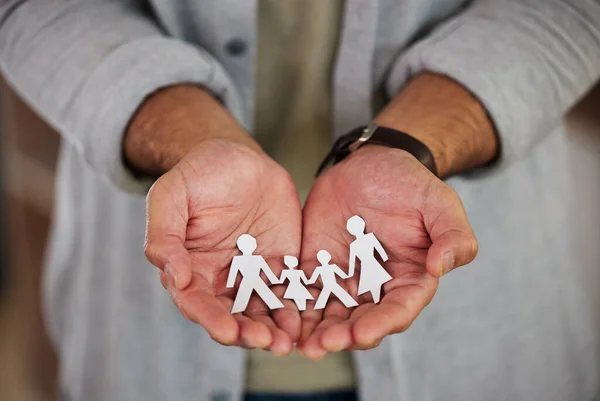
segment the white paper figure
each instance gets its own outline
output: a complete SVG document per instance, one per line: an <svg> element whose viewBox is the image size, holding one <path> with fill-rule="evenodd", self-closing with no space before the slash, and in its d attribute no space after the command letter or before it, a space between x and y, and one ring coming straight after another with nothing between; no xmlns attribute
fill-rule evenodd
<svg viewBox="0 0 600 401"><path fill-rule="evenodd" d="M312 300L314 298L302 283L303 282L308 285L308 279L306 276L304 271L298 269L294 269L298 266L298 259L293 256L286 255L284 258L284 263L289 268L281 273L280 283L283 284L287 278L289 280L289 284L284 295L284 299L292 299L296 303L298 310L302 311L306 310L306 304L308 299Z"/></svg>
<svg viewBox="0 0 600 401"><path fill-rule="evenodd" d="M331 294L333 294L347 307L353 307L358 305L356 301L336 282L336 274L344 280L352 276L347 274L335 264L328 264L331 260L331 255L326 250L320 250L317 254L317 258L321 266L318 266L313 273L312 277L308 280L307 284L314 284L320 275L322 281L323 287L315 305L315 310L322 309L324 308Z"/></svg>
<svg viewBox="0 0 600 401"><path fill-rule="evenodd" d="M374 303L378 303L380 299L382 285L392 279L390 275L378 261L375 256L375 250L379 254L384 262L388 260L388 257L380 242L373 233L365 234L365 221L360 217L356 215L347 220L347 230L357 238L350 245L349 276L354 275L355 265L355 260L358 258L361 263L361 267L358 290L358 296L370 291L372 295Z"/></svg>
<svg viewBox="0 0 600 401"><path fill-rule="evenodd" d="M243 312L246 308L249 302L252 292L255 291L271 310L285 307L270 289L260 276L261 269L265 274L271 283L276 285L279 281L262 256L253 254L257 247L257 243L255 238L248 234L241 234L237 240L237 247L243 254L234 257L231 265L226 287L231 289L235 284L238 271L243 276L235 299L231 313Z"/></svg>

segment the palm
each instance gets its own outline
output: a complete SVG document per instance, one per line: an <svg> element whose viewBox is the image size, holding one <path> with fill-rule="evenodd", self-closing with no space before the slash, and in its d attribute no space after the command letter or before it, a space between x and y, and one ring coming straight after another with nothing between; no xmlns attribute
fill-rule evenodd
<svg viewBox="0 0 600 401"><path fill-rule="evenodd" d="M333 297L323 311L306 311L303 315L303 338L301 349L308 357L320 358L328 351L368 348L375 346L387 335L405 330L434 296L439 280L428 272L427 265L428 254L436 234L436 219L444 214L444 208L456 204L457 198L453 191L430 173L411 156L401 151L377 147L366 147L345 161L337 165L318 179L307 201L304 211L304 236L302 250L303 267L310 273L316 264L315 255L319 249L326 249L331 253L333 262L348 272L349 246L356 238L347 231L346 224L349 217L359 214L366 223L366 232L373 232L382 244L389 258L385 263L376 255L392 278L383 287L381 302L375 305L369 291L357 298L359 306L349 310ZM360 279L360 265L358 261L355 274L347 280L337 280L355 298L357 293Z"/></svg>
<svg viewBox="0 0 600 401"><path fill-rule="evenodd" d="M160 209L174 211L172 216L152 217L149 212L149 231L154 218L174 220L179 229L170 229L183 245L176 258L180 266L189 266L189 277L180 278L190 284L179 290L162 275L163 284L168 288L175 302L185 316L203 325L217 341L249 347L269 348L278 353L288 353L300 330L300 320L298 310L287 302L285 308L271 312L258 296L253 295L245 313L234 315L230 313L236 290L225 286L233 256L240 254L235 242L241 234L248 233L256 238L258 247L255 253L263 256L278 277L282 269L283 254L297 255L300 247L301 209L293 184L283 169L265 155L227 143L213 142L202 146L184 158L179 164L156 183L149 197L149 211L154 204L160 204ZM282 292L274 286L275 293Z"/></svg>

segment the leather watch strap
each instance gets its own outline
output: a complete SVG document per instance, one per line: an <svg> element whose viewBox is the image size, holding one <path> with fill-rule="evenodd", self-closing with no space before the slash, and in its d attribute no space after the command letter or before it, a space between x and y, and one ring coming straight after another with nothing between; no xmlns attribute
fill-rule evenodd
<svg viewBox="0 0 600 401"><path fill-rule="evenodd" d="M378 126L372 124L368 126L361 126L338 138L330 151L321 164L317 172L317 176L330 165L333 165L341 161L360 147L366 144L374 144L401 149L411 154L433 173L437 176L437 170L432 153L423 143L411 136L403 132L389 128Z"/></svg>

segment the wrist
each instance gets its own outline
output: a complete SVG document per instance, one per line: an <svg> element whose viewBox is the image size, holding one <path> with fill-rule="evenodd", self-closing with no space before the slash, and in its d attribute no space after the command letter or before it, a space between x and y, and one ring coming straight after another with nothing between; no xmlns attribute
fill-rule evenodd
<svg viewBox="0 0 600 401"><path fill-rule="evenodd" d="M123 155L126 163L133 171L150 176L159 176L173 168L183 156L204 142L211 140L219 140L230 141L260 151L260 146L252 139L220 103L207 91L199 87L191 85L179 85L161 89L146 99L133 117L127 129L123 142Z"/></svg>
<svg viewBox="0 0 600 401"><path fill-rule="evenodd" d="M379 125L405 132L422 142L432 152L439 177L444 177L469 170L487 163L495 157L498 151L498 143L494 128L483 106L462 86L449 78L429 73L423 73L415 78L397 95L391 101L374 120Z"/></svg>
<svg viewBox="0 0 600 401"><path fill-rule="evenodd" d="M332 148L321 164L317 172L317 177L328 165L337 163L366 145L378 145L398 149L402 149L416 159L435 175L438 176L438 174L433 155L429 148L414 137L406 133L387 127L380 126L372 122L367 126L358 127L337 139Z"/></svg>

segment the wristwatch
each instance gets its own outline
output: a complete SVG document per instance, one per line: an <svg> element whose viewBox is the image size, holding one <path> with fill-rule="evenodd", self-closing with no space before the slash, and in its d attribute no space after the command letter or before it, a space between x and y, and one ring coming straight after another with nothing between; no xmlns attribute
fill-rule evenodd
<svg viewBox="0 0 600 401"><path fill-rule="evenodd" d="M359 127L342 136L337 139L332 148L321 164L315 176L319 176L329 165L334 165L342 160L365 144L375 144L404 150L412 155L418 160L435 175L437 176L437 171L432 153L423 143L411 136L403 132L390 128L382 127L372 122L368 125Z"/></svg>

